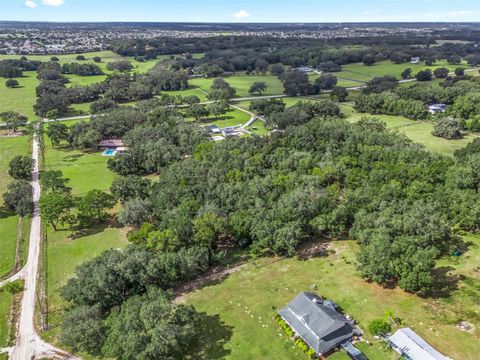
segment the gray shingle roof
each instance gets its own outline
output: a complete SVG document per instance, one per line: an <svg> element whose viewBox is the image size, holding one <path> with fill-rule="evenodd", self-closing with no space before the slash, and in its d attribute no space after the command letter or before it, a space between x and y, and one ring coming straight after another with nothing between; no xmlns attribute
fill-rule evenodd
<svg viewBox="0 0 480 360"><path fill-rule="evenodd" d="M301 292L298 296L293 299L289 304L278 312L281 317L292 327L294 331L304 339L310 347L314 349L317 353L324 354L346 340L350 339L357 332L342 315L337 312L331 304L324 304L323 300L313 293L305 292Z"/></svg>

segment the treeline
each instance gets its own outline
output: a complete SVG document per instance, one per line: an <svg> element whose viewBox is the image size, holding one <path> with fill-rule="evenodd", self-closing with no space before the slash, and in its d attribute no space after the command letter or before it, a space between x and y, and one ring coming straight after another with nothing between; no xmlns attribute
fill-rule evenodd
<svg viewBox="0 0 480 360"><path fill-rule="evenodd" d="M452 105L447 108L447 114L462 120L468 120L480 114L478 104L480 86L480 82L477 77L461 75L453 77L448 76L441 83L428 86L419 83L403 87L398 87L398 82L394 77L388 76L379 78L375 78L367 83L367 87L363 89L361 94L355 98L355 109L360 112L375 114L399 115L413 120L426 119L428 116L427 106L436 103L443 103L447 105Z"/></svg>
<svg viewBox="0 0 480 360"><path fill-rule="evenodd" d="M262 71L270 65L281 63L293 67L304 66L308 65L326 71L340 71L342 65L359 62L364 62L370 65L381 60L389 60L397 64L406 63L410 61L412 57L418 57L427 65L432 65L436 60L445 59L452 64L459 64L462 59L466 59L470 66L475 66L480 63L480 51L472 44L447 43L441 46L429 47L431 39L427 40L413 37L408 39L393 36L392 38L368 38L324 40L302 39L283 39L255 36L244 37L240 36L216 37L184 40L167 38L146 40L142 39L128 39L115 41L112 45L112 49L120 55L141 57L143 59L152 59L161 54L184 54L188 56L179 56L166 60L174 69L186 69L192 73L212 76L218 76L225 72L244 71L248 72L257 71ZM200 59L193 58L190 53L205 53L204 57ZM423 43L427 45L423 47L417 45Z"/></svg>

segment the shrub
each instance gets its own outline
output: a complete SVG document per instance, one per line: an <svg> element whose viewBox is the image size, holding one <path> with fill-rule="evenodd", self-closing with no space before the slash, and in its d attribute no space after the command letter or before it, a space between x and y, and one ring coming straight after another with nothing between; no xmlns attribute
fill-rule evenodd
<svg viewBox="0 0 480 360"><path fill-rule="evenodd" d="M391 328L391 325L385 320L381 318L374 318L370 323L368 327L368 329L372 335L386 334L386 333L390 332Z"/></svg>
<svg viewBox="0 0 480 360"><path fill-rule="evenodd" d="M24 285L22 281L20 280L16 280L18 281L11 282L4 285L0 290L5 290L11 294L15 294L19 293L24 290Z"/></svg>
<svg viewBox="0 0 480 360"><path fill-rule="evenodd" d="M19 84L17 80L13 79L8 79L5 84L6 87L10 88L14 88L19 86Z"/></svg>

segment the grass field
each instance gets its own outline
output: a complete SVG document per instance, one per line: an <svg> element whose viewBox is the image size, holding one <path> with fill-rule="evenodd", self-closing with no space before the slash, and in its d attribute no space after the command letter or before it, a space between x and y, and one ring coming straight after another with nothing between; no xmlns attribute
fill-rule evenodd
<svg viewBox="0 0 480 360"><path fill-rule="evenodd" d="M441 67L445 67L452 71L459 67L469 67L465 62L460 65L453 65L449 64L445 61L437 61L431 66L426 66L423 62L416 64L407 63L401 64L395 64L387 60L376 63L372 66L367 66L362 63L347 64L342 66L342 71L333 73L333 74L339 78L339 86L349 86L361 85L361 82L365 82L372 79L374 77L378 77L386 75L392 75L400 79L401 72L407 68L412 68L412 75L415 75L418 71L429 68L433 71L435 69ZM349 85L344 84L350 81Z"/></svg>
<svg viewBox="0 0 480 360"><path fill-rule="evenodd" d="M125 230L114 226L98 225L86 230L86 235L73 239L71 230L60 229L56 231L48 227L47 238L47 288L49 312L49 324L53 327L48 331L44 333L44 337L50 341L59 342L56 338L63 315L64 304L59 295L59 290L73 274L76 266L110 248L122 248L126 243ZM106 168L107 157L102 157L99 152L84 152L70 149L65 146L53 149L50 144L46 137L46 170L61 170L66 178L70 179L68 186L72 187L72 194L81 195L92 189L108 191L114 176L114 174ZM69 126L73 125L76 121L64 122Z"/></svg>
<svg viewBox="0 0 480 360"><path fill-rule="evenodd" d="M61 145L53 150L47 137L45 138L46 148L46 170L61 170L66 178L70 179L69 185L72 189L73 194L78 195L84 194L91 189L108 190L112 182L114 175L106 166L109 157L102 157L100 152L87 152L71 149L65 145ZM66 124L73 125L74 122L66 122Z"/></svg>
<svg viewBox="0 0 480 360"><path fill-rule="evenodd" d="M24 76L16 79L19 83L19 87L15 88L7 88L3 80L0 84L0 112L13 111L20 113L28 117L30 120L35 118L33 111L33 105L35 104L36 100L35 88L38 86L39 82L36 76L36 71L28 71L24 72ZM0 78L4 80L6 79Z"/></svg>
<svg viewBox="0 0 480 360"><path fill-rule="evenodd" d="M166 94L172 96L182 95L183 97L193 95L197 96L200 100L202 102L208 101L207 96L207 94L198 87L196 86L190 86L188 89L175 91L166 91L162 92L162 94Z"/></svg>
<svg viewBox="0 0 480 360"><path fill-rule="evenodd" d="M126 246L126 241L125 232L121 229L110 227L99 226L89 229L90 234L74 239L70 238L71 231L65 230L54 231L49 228L47 240L47 287L49 314L48 320L51 329L43 333L45 339L58 343L57 335L63 318L65 304L60 297L59 290L73 274L76 266L98 255L103 251L112 248L120 248Z"/></svg>
<svg viewBox="0 0 480 360"><path fill-rule="evenodd" d="M237 90L236 97L247 97L251 96L248 92L251 86L254 82L263 81L267 84L267 89L262 95L278 95L283 93L283 86L280 80L276 76L268 75L235 75L224 78L228 83ZM209 78L196 78L189 81L192 86L196 86L203 90L209 92L213 79Z"/></svg>
<svg viewBox="0 0 480 360"><path fill-rule="evenodd" d="M6 291L0 288L0 347L4 347L8 346L9 338L9 322L10 310L12 305L13 299L13 295Z"/></svg>
<svg viewBox="0 0 480 360"><path fill-rule="evenodd" d="M35 71L27 71L22 78L18 78L19 84L19 88L7 88L3 81L0 85L0 112L9 111L14 111L26 115L30 120L35 119L33 107L36 101L35 89L39 83ZM75 62L84 63L93 63L93 57L98 56L102 58L102 63L95 63L107 74L112 73L105 68L108 62L116 61L125 59L131 61L134 67L132 71L142 73L147 71L159 61L170 56L166 55L159 56L155 59L143 62L138 62L132 57L123 57L110 51L102 51L83 54L87 59L83 61L76 60L76 54L57 55L60 64ZM107 75L89 76L66 75L70 82L66 85L69 87L78 85L83 86L103 81ZM31 60L50 61L50 55L30 55L26 57ZM19 59L18 55L4 55L0 55L0 60L7 59Z"/></svg>
<svg viewBox="0 0 480 360"><path fill-rule="evenodd" d="M17 239L17 231L18 217L15 213L8 211L4 208L3 196L0 196L0 250L0 276L11 270L14 264L16 237ZM0 195L5 192L9 183L13 180L8 174L8 165L12 158L18 155L27 155L31 153L31 141L29 136L20 136L18 137L0 137Z"/></svg>
<svg viewBox="0 0 480 360"><path fill-rule="evenodd" d="M414 121L400 116L384 115L373 115L355 112L351 104L342 104L341 108L343 113L347 116L347 121L355 122L366 116L376 118L386 123L387 127L393 130L396 130L404 134L413 141L421 144L431 151L447 155L452 155L455 151L464 147L475 138L480 136L476 134L467 134L464 138L457 140L449 140L431 135L433 128L433 123L425 121Z"/></svg>
<svg viewBox="0 0 480 360"><path fill-rule="evenodd" d="M472 360L477 358L480 331L469 334L454 327L462 319L468 321L478 328L480 322L478 298L480 291L478 284L479 276L476 270L480 261L480 236L471 236L466 239L472 242L469 251L456 260L444 259L439 265L439 271L448 266L453 275L462 275L465 279L458 284L458 288L445 297L423 299L415 295L406 293L399 289L385 289L375 284L369 284L360 278L354 267L357 245L352 241L332 241L331 246L335 253L326 257L302 261L292 258L274 262L270 259L262 259L249 263L220 283L213 283L187 296L187 302L210 315L218 314L224 325L212 331L211 337L224 346L212 347L206 358L220 359L223 353L226 359L305 359L305 355L281 332L273 318L276 312L301 291L311 291L313 283L318 287L317 293L332 299L357 321L364 332L372 318L383 316L386 309L391 309L399 317L441 352L455 359ZM370 359L392 360L399 358L396 353L384 350L382 344L374 341L367 332L366 337L374 342L373 346L360 345ZM341 353L332 358L347 359Z"/></svg>

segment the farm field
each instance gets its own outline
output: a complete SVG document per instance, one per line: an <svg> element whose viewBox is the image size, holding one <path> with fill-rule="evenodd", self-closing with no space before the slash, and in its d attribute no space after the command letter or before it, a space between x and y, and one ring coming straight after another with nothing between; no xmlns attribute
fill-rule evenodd
<svg viewBox="0 0 480 360"><path fill-rule="evenodd" d="M5 274L13 268L15 256L15 247L17 236L17 232L18 216L14 213L9 211L4 208L3 196L0 196L0 258L0 276ZM11 159L17 155L28 155L31 151L31 141L29 136L21 136L17 137L0 137L0 195L5 192L9 183L13 180L8 174L8 166ZM26 218L24 223L29 224ZM28 229L24 229L26 230L28 234Z"/></svg>
<svg viewBox="0 0 480 360"><path fill-rule="evenodd" d="M479 336L478 330L471 334L457 329L456 325L461 318L475 325L477 329L480 324L478 298L480 289L474 284L479 275L474 271L480 259L480 235L466 237L471 244L470 249L460 258L454 259L448 258L441 260L438 266L439 273L448 266L452 276L463 276L456 289L435 298L422 298L399 289L386 289L361 279L355 269L355 257L358 247L354 241L332 241L329 246L334 253L326 257L301 261L294 258L282 259L262 259L250 262L221 282L209 284L187 296L186 302L209 315L218 315L223 324L222 328L212 332L211 337L224 345L220 350L217 345L205 358L221 358L220 353L227 359L304 359L305 355L280 330L273 318L276 312L301 291L311 291L314 284L317 288L317 293L335 301L350 315L359 322L359 326L365 331L370 321L376 317L382 317L386 310L393 310L396 315L428 341L435 348L452 358L468 360L476 359ZM374 345L360 345L370 359L392 360L399 358L396 353L383 349L382 343L374 341L367 331L366 336ZM331 359L345 359L340 353Z"/></svg>
<svg viewBox="0 0 480 360"><path fill-rule="evenodd" d="M449 140L442 138L433 136L431 133L433 129L433 123L425 121L415 121L400 116L384 115L374 115L355 112L351 104L342 104L341 108L348 121L354 122L358 121L363 117L373 117L385 122L388 128L396 130L403 133L414 142L422 144L428 149L434 152L440 153L444 155L452 155L455 151L464 147L475 138L480 136L476 134L467 134L464 138L457 140Z"/></svg>

